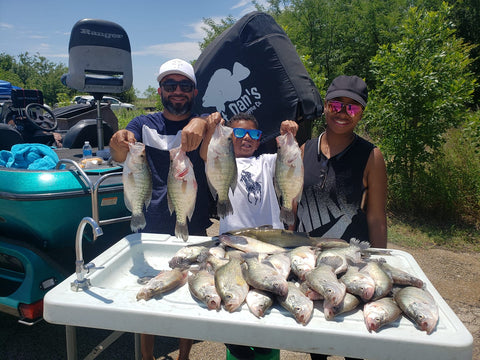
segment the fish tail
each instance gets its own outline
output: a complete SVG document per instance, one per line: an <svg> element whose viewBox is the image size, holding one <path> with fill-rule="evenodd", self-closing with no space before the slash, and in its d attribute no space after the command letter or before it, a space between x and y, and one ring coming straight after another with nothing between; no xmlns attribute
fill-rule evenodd
<svg viewBox="0 0 480 360"><path fill-rule="evenodd" d="M280 220L286 224L288 225L292 225L295 223L295 219L294 214L292 209L287 209L284 207L282 207L280 211Z"/></svg>
<svg viewBox="0 0 480 360"><path fill-rule="evenodd" d="M177 222L175 228L175 236L182 239L186 242L188 239L189 234L188 231L188 227L186 223L184 224Z"/></svg>
<svg viewBox="0 0 480 360"><path fill-rule="evenodd" d="M132 214L130 227L131 227L132 232L138 232L136 231L141 230L146 227L146 222L145 217L143 213L140 213L136 214Z"/></svg>
<svg viewBox="0 0 480 360"><path fill-rule="evenodd" d="M233 209L231 203L229 199L226 200L217 202L217 213L219 217L223 218L228 215L233 214Z"/></svg>

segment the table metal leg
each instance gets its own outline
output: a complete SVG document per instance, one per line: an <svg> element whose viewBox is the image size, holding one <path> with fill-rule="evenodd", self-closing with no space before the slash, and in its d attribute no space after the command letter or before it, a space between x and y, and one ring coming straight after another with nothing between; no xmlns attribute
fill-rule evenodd
<svg viewBox="0 0 480 360"><path fill-rule="evenodd" d="M67 359L70 360L77 360L77 344L76 331L76 327L72 326L66 325L66 339L67 355Z"/></svg>
<svg viewBox="0 0 480 360"><path fill-rule="evenodd" d="M141 338L140 334L136 333L134 333L135 347L135 360L140 360L142 359L141 352L141 344L140 340Z"/></svg>

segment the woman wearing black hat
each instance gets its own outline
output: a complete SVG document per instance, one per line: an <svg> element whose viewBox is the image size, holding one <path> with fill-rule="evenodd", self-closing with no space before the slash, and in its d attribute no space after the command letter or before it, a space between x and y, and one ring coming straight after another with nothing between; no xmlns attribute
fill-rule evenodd
<svg viewBox="0 0 480 360"><path fill-rule="evenodd" d="M325 108L326 130L319 137L309 140L302 146L304 166L304 190L297 209L298 222L298 231L307 232L312 236L335 238L340 238L349 241L353 238L369 242L374 248L386 248L387 240L386 207L387 179L385 162L381 152L376 146L357 135L354 131L362 116L367 103L368 93L366 83L358 76L339 76L333 80L327 91L325 98ZM327 359L327 355L311 354L311 359Z"/></svg>

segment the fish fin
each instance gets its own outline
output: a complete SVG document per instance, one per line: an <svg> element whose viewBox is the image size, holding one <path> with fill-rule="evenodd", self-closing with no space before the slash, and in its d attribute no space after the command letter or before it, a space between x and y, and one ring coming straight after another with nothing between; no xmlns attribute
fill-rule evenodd
<svg viewBox="0 0 480 360"><path fill-rule="evenodd" d="M220 218L223 218L228 215L233 214L233 209L231 203L229 199L228 199L224 201L218 201L217 199L217 213Z"/></svg>
<svg viewBox="0 0 480 360"><path fill-rule="evenodd" d="M170 214L171 215L172 215L175 209L174 206L173 202L168 194L167 195L167 199L168 207Z"/></svg>
<svg viewBox="0 0 480 360"><path fill-rule="evenodd" d="M142 230L146 226L146 222L145 217L143 213L138 213L140 214L132 214L131 219L131 223L130 225L132 232L138 232L138 230Z"/></svg>
<svg viewBox="0 0 480 360"><path fill-rule="evenodd" d="M186 223L184 224L177 222L175 228L175 236L180 239L180 238L184 240L186 242L188 239L189 234L188 231L188 227Z"/></svg>
<svg viewBox="0 0 480 360"><path fill-rule="evenodd" d="M293 210L284 208L286 207L282 207L280 211L280 220L286 224L288 225L292 225L295 223L295 219L294 215Z"/></svg>
<svg viewBox="0 0 480 360"><path fill-rule="evenodd" d="M238 176L236 175L238 175L237 171L236 160L233 161L235 161L235 165L233 170L232 179L230 184L230 188L232 191L232 195L236 189Z"/></svg>

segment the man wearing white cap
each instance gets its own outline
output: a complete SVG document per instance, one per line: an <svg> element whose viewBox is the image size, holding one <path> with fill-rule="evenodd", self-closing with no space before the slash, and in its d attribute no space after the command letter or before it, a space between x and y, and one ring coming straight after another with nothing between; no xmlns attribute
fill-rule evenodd
<svg viewBox="0 0 480 360"><path fill-rule="evenodd" d="M205 172L204 162L200 156L198 148L204 136L206 128L206 119L192 115L192 110L194 99L197 94L195 73L192 65L180 59L173 59L161 65L157 79L159 83L158 93L161 97L164 108L163 112L139 116L131 120L125 129L117 131L110 140L110 147L113 159L119 162L125 161L129 148L128 143L143 142L146 147L146 157L152 173L152 200L145 212L146 226L141 232L157 233L175 235L176 218L169 213L167 198L167 180L170 162L169 150L179 146L186 152L192 162L198 187L195 208L194 212L188 224L188 231L190 235L206 236L206 230L211 224L208 208L209 194ZM155 359L153 354L154 344L154 336L142 334L141 339L142 359L147 360ZM186 339L180 339L178 360L187 360L193 341Z"/></svg>

